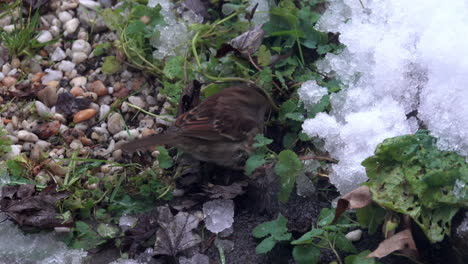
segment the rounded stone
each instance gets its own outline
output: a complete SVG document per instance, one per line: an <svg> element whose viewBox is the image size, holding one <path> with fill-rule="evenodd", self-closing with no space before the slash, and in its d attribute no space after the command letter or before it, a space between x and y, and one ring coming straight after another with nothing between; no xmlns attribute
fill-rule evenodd
<svg viewBox="0 0 468 264"><path fill-rule="evenodd" d="M79 123L90 119L96 115L97 111L94 109L85 109L78 112L74 115L73 122L75 123Z"/></svg>

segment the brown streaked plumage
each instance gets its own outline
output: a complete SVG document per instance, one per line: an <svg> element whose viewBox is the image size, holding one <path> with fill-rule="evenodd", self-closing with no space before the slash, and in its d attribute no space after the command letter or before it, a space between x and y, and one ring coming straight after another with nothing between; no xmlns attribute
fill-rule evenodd
<svg viewBox="0 0 468 264"><path fill-rule="evenodd" d="M127 143L122 146L123 150L130 152L156 145L164 145L175 146L199 160L215 163L222 166L239 169L243 167L243 163L250 152L255 135L263 131L265 114L270 105L268 97L262 89L254 86L242 85L236 85L225 89L218 93L208 98L191 110L179 116L173 126L167 129L166 133L153 135Z"/></svg>

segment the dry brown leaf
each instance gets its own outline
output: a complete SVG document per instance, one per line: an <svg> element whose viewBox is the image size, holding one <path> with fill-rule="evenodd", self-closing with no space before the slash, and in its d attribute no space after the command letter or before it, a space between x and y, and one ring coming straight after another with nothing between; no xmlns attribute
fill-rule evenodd
<svg viewBox="0 0 468 264"><path fill-rule="evenodd" d="M402 251L403 254L411 258L415 258L419 255L410 229L406 229L381 242L376 250L375 250L366 257L370 258L373 257L380 258L384 257L396 251Z"/></svg>
<svg viewBox="0 0 468 264"><path fill-rule="evenodd" d="M338 200L335 216L333 222L335 222L346 210L351 209L355 209L362 208L368 205L372 202L372 196L368 186L362 186L348 193Z"/></svg>

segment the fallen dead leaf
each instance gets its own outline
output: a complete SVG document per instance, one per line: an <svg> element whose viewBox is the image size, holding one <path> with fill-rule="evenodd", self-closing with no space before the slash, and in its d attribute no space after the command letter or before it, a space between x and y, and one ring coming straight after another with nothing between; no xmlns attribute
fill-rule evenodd
<svg viewBox="0 0 468 264"><path fill-rule="evenodd" d="M375 250L366 257L370 258L373 257L380 258L384 257L396 251L402 251L403 254L411 258L417 258L419 254L415 243L410 229L406 229L381 242L376 250Z"/></svg>
<svg viewBox="0 0 468 264"><path fill-rule="evenodd" d="M362 208L368 205L372 202L372 196L368 186L362 186L348 193L338 200L335 216L332 223L334 223L346 210L351 209L355 209Z"/></svg>

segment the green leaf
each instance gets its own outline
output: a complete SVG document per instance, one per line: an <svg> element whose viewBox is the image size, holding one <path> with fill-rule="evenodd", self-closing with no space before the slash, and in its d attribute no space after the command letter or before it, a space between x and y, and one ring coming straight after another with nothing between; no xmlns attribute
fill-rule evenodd
<svg viewBox="0 0 468 264"><path fill-rule="evenodd" d="M183 79L184 77L184 57L182 56L172 56L166 63L164 67L163 72L167 78L172 79Z"/></svg>
<svg viewBox="0 0 468 264"><path fill-rule="evenodd" d="M295 113L287 113L286 112L285 117L296 121L301 121L301 122L305 120L304 116L303 114L298 112L293 112Z"/></svg>
<svg viewBox="0 0 468 264"><path fill-rule="evenodd" d="M468 206L468 164L464 158L453 152L441 151L437 148L436 139L429 135L427 131L420 131L415 134L396 137L387 139L376 147L374 156L368 158L361 163L366 169L369 180L366 184L371 189L373 200L382 207L408 215L419 225L431 242L441 241L446 235L450 235L450 227L452 218L460 208Z"/></svg>
<svg viewBox="0 0 468 264"><path fill-rule="evenodd" d="M385 216L385 210L379 206L375 204L371 204L367 206L366 207L357 209L356 214L357 220L363 228L367 228L370 235L373 235L377 230L380 224L382 224L384 220Z"/></svg>
<svg viewBox="0 0 468 264"><path fill-rule="evenodd" d="M325 226L331 224L334 218L335 214L335 209L331 208L323 208L320 213L317 222L318 226Z"/></svg>
<svg viewBox="0 0 468 264"><path fill-rule="evenodd" d="M289 132L285 134L282 141L282 144L285 149L289 149L293 147L295 143L298 138L297 134Z"/></svg>
<svg viewBox="0 0 468 264"><path fill-rule="evenodd" d="M85 250L88 250L93 249L102 244L106 242L106 240L101 238L89 225L84 222L80 221L77 221L75 225L75 229L74 230L76 234L76 238L72 241L71 247L76 249L81 248Z"/></svg>
<svg viewBox="0 0 468 264"><path fill-rule="evenodd" d="M339 232L340 233L336 233L334 237L335 246L340 250L344 251L348 253L357 253L357 249L354 246L351 241L346 238L344 234Z"/></svg>
<svg viewBox="0 0 468 264"><path fill-rule="evenodd" d="M254 142L253 147L258 148L266 146L272 143L274 141L271 139L267 138L262 134L257 134L254 139L255 139L255 144Z"/></svg>
<svg viewBox="0 0 468 264"><path fill-rule="evenodd" d="M255 251L256 251L256 254L263 254L269 252L275 246L276 242L273 238L274 237L267 237L258 244Z"/></svg>
<svg viewBox="0 0 468 264"><path fill-rule="evenodd" d="M157 158L159 163L159 167L163 169L167 169L172 167L173 165L173 159L169 154L167 150L162 146L158 146L157 149L159 152L159 154Z"/></svg>
<svg viewBox="0 0 468 264"><path fill-rule="evenodd" d="M287 232L287 220L283 215L279 214L276 220L269 221L264 223L260 224L253 229L252 233L255 238L261 238L269 236L263 240L256 248L257 254L265 253L269 251L273 248L277 241L291 240L292 234Z"/></svg>
<svg viewBox="0 0 468 264"><path fill-rule="evenodd" d="M108 224L100 223L97 228L97 231L100 236L107 239L115 238L119 232L120 231L119 228L112 226Z"/></svg>
<svg viewBox="0 0 468 264"><path fill-rule="evenodd" d="M298 158L297 154L290 150L284 150L279 153L278 158L279 159L274 169L276 174L280 177L280 185L279 200L284 203L288 201L290 193L294 186L296 179L297 175L301 172L303 166L302 162Z"/></svg>
<svg viewBox="0 0 468 264"><path fill-rule="evenodd" d="M122 21L122 17L118 11L113 11L112 9L108 8L104 10L102 14L103 19L107 27L113 31L115 31L119 29L123 26Z"/></svg>
<svg viewBox="0 0 468 264"><path fill-rule="evenodd" d="M10 174L14 177L16 177L16 178L25 176L27 171L23 165L23 163L15 159L16 160L8 160L6 161L6 165Z"/></svg>
<svg viewBox="0 0 468 264"><path fill-rule="evenodd" d="M297 264L312 264L319 263L320 257L320 249L316 247L313 245L298 245L293 248L293 250L292 255Z"/></svg>
<svg viewBox="0 0 468 264"><path fill-rule="evenodd" d="M368 250L364 250L366 251L363 251L358 254L352 255L345 257L344 262L345 260L345 264L381 264L374 258L367 258L367 256L372 252Z"/></svg>
<svg viewBox="0 0 468 264"><path fill-rule="evenodd" d="M104 60L102 67L102 72L109 75L116 73L120 68L121 63L117 60L115 56L107 56Z"/></svg>
<svg viewBox="0 0 468 264"><path fill-rule="evenodd" d="M92 53L95 56L100 56L108 52L108 51L111 47L111 43L107 42L105 42L97 45L94 49Z"/></svg>
<svg viewBox="0 0 468 264"><path fill-rule="evenodd" d="M244 170L246 175L251 175L257 168L261 166L266 162L264 154L256 154L252 155L247 159Z"/></svg>
<svg viewBox="0 0 468 264"><path fill-rule="evenodd" d="M321 235L325 232L324 231L323 229L319 229L315 228L310 231L304 234L298 239L291 242L291 244L295 245L306 244L310 244L312 241L312 239Z"/></svg>
<svg viewBox="0 0 468 264"><path fill-rule="evenodd" d="M258 51L257 60L259 65L263 67L270 65L271 58L271 54L267 47L265 45L261 45Z"/></svg>

